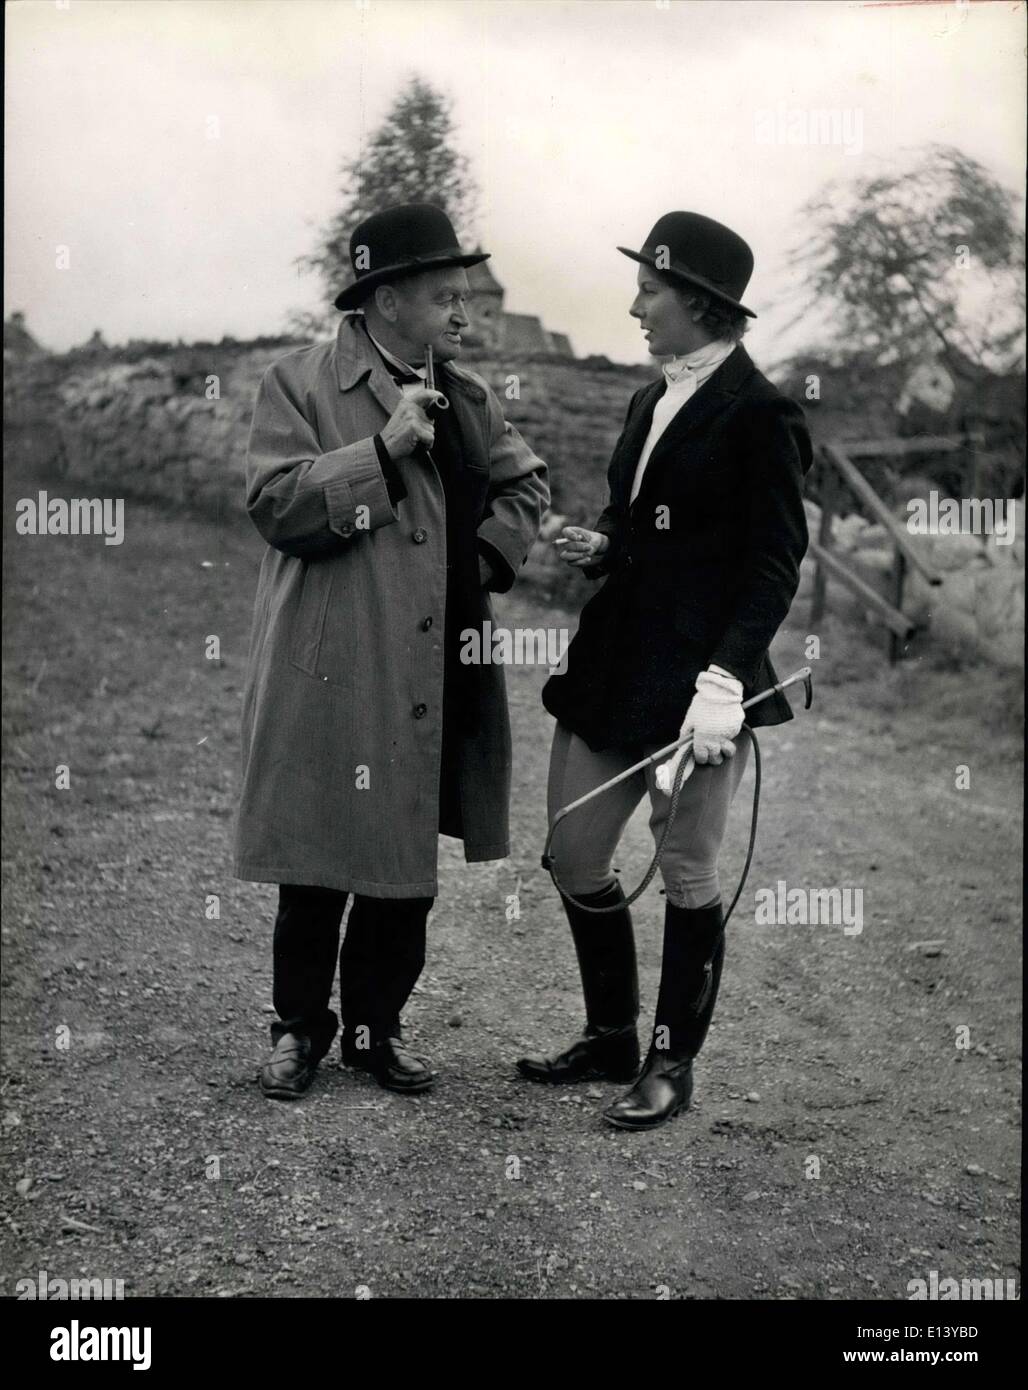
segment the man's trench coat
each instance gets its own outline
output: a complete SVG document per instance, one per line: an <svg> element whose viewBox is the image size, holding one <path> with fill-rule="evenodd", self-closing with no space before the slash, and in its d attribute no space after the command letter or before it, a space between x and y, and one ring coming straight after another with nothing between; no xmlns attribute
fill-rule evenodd
<svg viewBox="0 0 1028 1390"><path fill-rule="evenodd" d="M373 442L400 399L400 391L368 339L360 316L344 316L335 342L299 350L274 363L262 380L248 443L247 511L267 543L257 586L242 716L243 783L236 823L235 873L245 880L315 885L384 898L436 896L446 588L445 493L437 471L422 453L396 460L408 495L393 506ZM504 418L493 392L478 375L448 363L444 384L463 436L461 485L473 490L478 535L499 573L490 586L500 591L510 588L534 541L549 497L545 466ZM479 728L460 740L459 775L465 858L472 863L508 856L511 741L502 664L479 666ZM470 600L482 622L493 619L489 594L480 588Z"/></svg>

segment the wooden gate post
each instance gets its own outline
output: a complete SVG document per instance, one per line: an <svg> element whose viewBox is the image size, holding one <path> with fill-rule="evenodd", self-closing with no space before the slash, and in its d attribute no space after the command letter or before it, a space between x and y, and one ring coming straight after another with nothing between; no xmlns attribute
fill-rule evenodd
<svg viewBox="0 0 1028 1390"><path fill-rule="evenodd" d="M892 573L891 601L894 607L902 612L904 587L907 566L906 557L897 547ZM888 654L890 665L898 662L905 654L907 640L891 630L888 635Z"/></svg>
<svg viewBox="0 0 1028 1390"><path fill-rule="evenodd" d="M822 448L819 455L820 475L820 497L821 515L818 536L818 544L823 551L831 550L832 523L836 502L836 483L834 466ZM815 572L810 619L812 628L821 623L826 609L827 577L824 567L818 559Z"/></svg>

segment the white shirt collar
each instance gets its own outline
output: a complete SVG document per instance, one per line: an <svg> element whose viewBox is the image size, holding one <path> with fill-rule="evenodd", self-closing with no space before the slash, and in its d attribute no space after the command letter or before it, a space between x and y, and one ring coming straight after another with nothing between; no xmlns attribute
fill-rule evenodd
<svg viewBox="0 0 1028 1390"><path fill-rule="evenodd" d="M670 358L663 363L663 371L668 385L673 386L706 380L734 350L737 345L733 340L715 340L687 354Z"/></svg>
<svg viewBox="0 0 1028 1390"><path fill-rule="evenodd" d="M370 340L385 359L406 374L413 374L425 379L427 374L425 367L416 368L399 358L378 341L371 332L365 318L364 326Z"/></svg>

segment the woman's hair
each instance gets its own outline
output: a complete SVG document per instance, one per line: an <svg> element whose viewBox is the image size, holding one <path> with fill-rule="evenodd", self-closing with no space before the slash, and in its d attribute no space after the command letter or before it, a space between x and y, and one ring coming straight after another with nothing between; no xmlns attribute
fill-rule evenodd
<svg viewBox="0 0 1028 1390"><path fill-rule="evenodd" d="M701 311L699 322L704 329L718 339L740 342L748 329L748 317L741 309L737 309L715 296L693 288L672 277L661 277L675 289L682 301L688 308Z"/></svg>

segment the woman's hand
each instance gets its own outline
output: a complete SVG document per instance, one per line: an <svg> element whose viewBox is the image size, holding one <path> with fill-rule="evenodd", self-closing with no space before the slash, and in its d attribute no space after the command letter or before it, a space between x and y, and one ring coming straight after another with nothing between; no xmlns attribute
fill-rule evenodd
<svg viewBox="0 0 1028 1390"><path fill-rule="evenodd" d="M732 758L736 752L732 741L739 733L745 718L745 712L742 706L743 688L741 682L718 668L709 668L698 676L695 695L686 714L685 725L693 730L693 754L697 764L720 765L725 757Z"/></svg>
<svg viewBox="0 0 1028 1390"><path fill-rule="evenodd" d="M696 684L696 693L686 714L679 737L693 736L692 757L696 765L719 765L735 756L736 749L732 740L739 734L746 716L742 705L743 691L742 683L719 668L713 667L699 675ZM681 749L656 769L656 781L660 790L670 793L677 768L686 750ZM691 766L684 780L691 775Z"/></svg>
<svg viewBox="0 0 1028 1390"><path fill-rule="evenodd" d="M559 554L562 561L572 566L581 567L594 563L609 548L609 539L605 534L573 526L565 526L562 530L562 535L554 541L554 545L560 548Z"/></svg>

